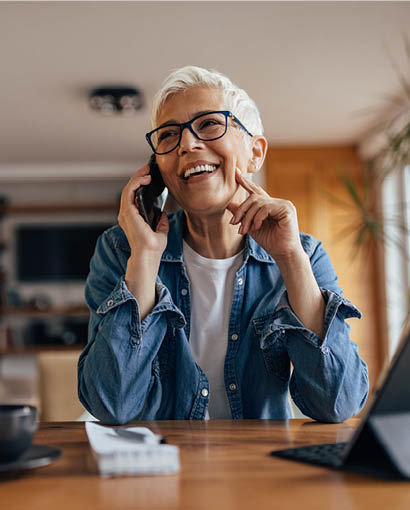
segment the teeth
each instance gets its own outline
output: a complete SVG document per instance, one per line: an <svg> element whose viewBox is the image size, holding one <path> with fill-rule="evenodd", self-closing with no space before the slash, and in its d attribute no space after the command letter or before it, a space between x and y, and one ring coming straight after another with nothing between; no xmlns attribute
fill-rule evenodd
<svg viewBox="0 0 410 510"><path fill-rule="evenodd" d="M191 175L202 172L213 172L218 167L214 165L199 165L197 166L189 169L185 171L184 176L185 179L189 178Z"/></svg>

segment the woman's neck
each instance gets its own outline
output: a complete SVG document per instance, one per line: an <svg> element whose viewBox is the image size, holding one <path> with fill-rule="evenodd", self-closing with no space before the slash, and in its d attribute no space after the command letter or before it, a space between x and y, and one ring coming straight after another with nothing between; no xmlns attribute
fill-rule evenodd
<svg viewBox="0 0 410 510"><path fill-rule="evenodd" d="M232 215L227 211L221 214L211 216L201 217L186 213L186 229L184 239L192 249L202 256L207 258L216 259L222 259L231 257L240 252L244 244L244 238L238 232L238 226L232 226L229 222Z"/></svg>

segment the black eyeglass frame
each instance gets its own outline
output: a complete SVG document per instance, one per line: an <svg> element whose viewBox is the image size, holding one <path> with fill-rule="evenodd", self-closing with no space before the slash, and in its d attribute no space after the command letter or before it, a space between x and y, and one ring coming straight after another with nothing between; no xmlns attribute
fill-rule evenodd
<svg viewBox="0 0 410 510"><path fill-rule="evenodd" d="M242 129L250 136L253 136L246 128L236 116L231 112L227 110L223 110L219 111L211 111L199 114L190 120L184 123L175 123L167 124L160 126L149 132L145 135L148 143L155 154L162 155L167 154L175 150L179 146L182 136L183 130L186 128L198 139L202 141L213 141L222 138L226 134L228 125L228 118L230 118ZM192 123L199 118L211 114L223 114L225 117L225 129L223 133L219 136L214 138L208 139L204 139L198 136L194 131L192 127ZM177 144L171 150L164 152L157 152L151 140L152 135L156 132L166 127L175 127L176 125L180 130Z"/></svg>

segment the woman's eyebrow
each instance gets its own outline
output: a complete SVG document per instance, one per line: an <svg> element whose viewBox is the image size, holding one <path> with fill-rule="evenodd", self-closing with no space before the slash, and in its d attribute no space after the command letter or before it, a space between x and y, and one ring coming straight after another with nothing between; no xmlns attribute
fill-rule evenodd
<svg viewBox="0 0 410 510"><path fill-rule="evenodd" d="M172 119L171 119L167 121L158 126L158 128L164 127L169 125L182 124L177 121L178 120ZM196 112L191 118L192 119L200 115L208 113L215 111L216 110L207 109L209 110L204 110Z"/></svg>
<svg viewBox="0 0 410 510"><path fill-rule="evenodd" d="M209 110L205 110L196 112L193 118L199 115L205 114L208 113L213 112L216 110L207 109Z"/></svg>
<svg viewBox="0 0 410 510"><path fill-rule="evenodd" d="M169 120L165 122L158 126L158 128L167 126L168 125L180 124L176 121L177 120L172 119L170 120Z"/></svg>

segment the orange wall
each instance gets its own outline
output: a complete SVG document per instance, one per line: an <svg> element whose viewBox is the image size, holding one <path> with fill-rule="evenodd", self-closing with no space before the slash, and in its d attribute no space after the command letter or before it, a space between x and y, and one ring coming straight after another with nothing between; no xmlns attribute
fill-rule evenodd
<svg viewBox="0 0 410 510"><path fill-rule="evenodd" d="M363 315L362 320L350 319L351 337L359 346L359 350L369 367L371 385L373 385L381 367L386 347L382 339L383 324L381 320L383 301L376 297L381 295L380 284L381 280L374 247L369 247L357 253L353 249L354 230L359 218L352 201L341 180L342 173L347 173L354 178L360 189L362 181L364 167L353 146L324 146L322 147L274 147L269 149L266 162L266 188L271 195L291 200L297 208L300 230L310 234L322 241L324 247L330 256L346 298L352 301L361 311Z"/></svg>

